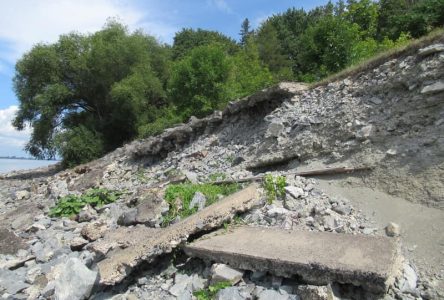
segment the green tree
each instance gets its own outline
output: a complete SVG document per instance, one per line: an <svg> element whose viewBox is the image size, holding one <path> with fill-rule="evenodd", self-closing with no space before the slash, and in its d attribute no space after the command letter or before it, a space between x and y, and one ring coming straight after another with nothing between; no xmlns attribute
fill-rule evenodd
<svg viewBox="0 0 444 300"><path fill-rule="evenodd" d="M364 38L373 38L376 36L378 20L378 15L379 9L378 4L373 1L369 0L348 0L347 7L347 11L344 13L346 20L353 24L357 24L360 28L361 36Z"/></svg>
<svg viewBox="0 0 444 300"><path fill-rule="evenodd" d="M298 60L305 63L301 65L301 72L299 76L303 79L310 80L317 80L329 74L340 70L351 63L351 55L355 44L360 41L359 29L356 24L351 24L339 17L331 16L324 18L317 22L314 26L310 26L301 38L301 50Z"/></svg>
<svg viewBox="0 0 444 300"><path fill-rule="evenodd" d="M255 31L251 30L250 23L248 18L245 18L241 25L241 30L239 34L241 36L240 43L243 46L245 46L247 42L247 40L251 37L254 32Z"/></svg>
<svg viewBox="0 0 444 300"><path fill-rule="evenodd" d="M254 41L253 37L249 37L246 41L244 48L231 58L232 74L228 84L229 98L232 99L249 95L274 83L273 75L268 69L268 68L262 65L259 56L258 47Z"/></svg>
<svg viewBox="0 0 444 300"><path fill-rule="evenodd" d="M217 43L218 44L229 53L232 54L239 50L239 46L236 43L236 41L216 31L204 30L200 28L196 30L192 29L185 29L185 28L175 34L174 40L172 48L172 56L174 60L178 60L186 56L195 48L200 46L213 44Z"/></svg>
<svg viewBox="0 0 444 300"><path fill-rule="evenodd" d="M199 117L205 116L214 110L220 108L229 100L229 96L227 88L227 83L229 79L231 67L229 57L222 47L218 44L202 45L195 48L183 59L174 65L170 83L170 95L171 99L184 119L192 115Z"/></svg>
<svg viewBox="0 0 444 300"><path fill-rule="evenodd" d="M278 37L278 33L271 22L266 22L260 29L257 36L256 41L258 47L259 55L261 60L268 68L273 74L276 79L279 80L292 79L291 63L282 46L281 42Z"/></svg>
<svg viewBox="0 0 444 300"><path fill-rule="evenodd" d="M17 62L14 83L16 94L20 102L19 110L12 124L21 131L29 123L33 129L30 140L25 147L30 154L40 158L53 157L58 153L68 164L79 162L96 157L121 145L136 136L138 123L158 107L166 103L165 80L168 76L168 49L158 43L155 39L140 32L129 33L125 26L111 21L102 30L90 35L83 35L75 33L61 36L56 44L36 45ZM83 136L85 141L101 140L91 147L81 147L77 136ZM78 153L78 158L73 157L76 152L68 149L71 145L75 148L83 148ZM64 141L60 142L62 136Z"/></svg>

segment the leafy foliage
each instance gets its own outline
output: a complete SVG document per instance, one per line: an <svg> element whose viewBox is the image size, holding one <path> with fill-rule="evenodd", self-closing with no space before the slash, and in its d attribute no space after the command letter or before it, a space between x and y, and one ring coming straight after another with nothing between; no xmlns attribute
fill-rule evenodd
<svg viewBox="0 0 444 300"><path fill-rule="evenodd" d="M281 176L273 177L273 175L269 174L267 174L264 178L263 182L263 186L265 190L267 197L267 202L270 204L279 197L279 198L283 198L285 195L285 186L287 185L285 176Z"/></svg>
<svg viewBox="0 0 444 300"><path fill-rule="evenodd" d="M228 93L227 84L230 74L230 62L228 56L222 48L216 44L209 44L211 45L200 46L191 50L190 54L182 60L175 64L170 83L170 92L171 100L176 106L181 115L185 118L193 115L198 117L202 117L219 108L229 100Z"/></svg>
<svg viewBox="0 0 444 300"><path fill-rule="evenodd" d="M94 207L100 207L107 204L115 202L123 193L116 191L112 191L105 189L101 189L97 188L88 190L85 194L79 196L77 195L68 195L64 197L60 198L56 205L49 211L49 216L54 217L68 217L77 214L87 205Z"/></svg>
<svg viewBox="0 0 444 300"><path fill-rule="evenodd" d="M234 40L216 31L205 30L200 28L196 30L192 29L185 29L185 28L175 34L174 41L172 49L172 56L173 60L179 60L189 55L192 50L198 47L203 46L207 46L213 44L218 44L220 48L224 49L227 53L232 54L239 50L239 47Z"/></svg>
<svg viewBox="0 0 444 300"><path fill-rule="evenodd" d="M114 21L108 22L101 31L87 35L73 33L62 35L55 44L37 44L17 62L13 87L20 102L19 109L12 124L21 131L29 124L32 128L31 137L24 149L37 158L61 157L65 167L70 167L96 158L135 138L147 137L161 133L166 128L185 121L192 115L202 117L217 109L223 109L229 101L242 97L282 80L318 81L346 68L357 64L381 52L404 44L412 38L417 38L444 24L444 0L341 0L308 10L292 8L270 17L253 31L247 18L241 23L239 43L219 32L201 29L183 29L175 35L173 46L160 44L156 39L139 31L130 32L125 26Z"/></svg>
<svg viewBox="0 0 444 300"><path fill-rule="evenodd" d="M31 155L40 158L53 157L57 154L62 157L67 167L96 157L121 145L136 136L138 123L147 119L155 119L157 108L166 102L166 94L164 89L169 70L168 49L158 43L154 38L137 31L130 34L125 26L112 21L102 30L90 35L83 35L75 33L60 36L57 43L48 45L40 44L35 46L17 62L14 83L16 93L20 103L19 109L13 124L18 129L24 129L26 123L30 123L33 129L30 140L25 148ZM91 140L100 140L89 146ZM86 142L79 141L82 137L86 138ZM81 152L76 155L77 149Z"/></svg>
<svg viewBox="0 0 444 300"><path fill-rule="evenodd" d="M231 286L233 285L228 281L223 281L215 284L211 285L206 289L198 290L200 291L196 291L192 294L198 299L196 300L211 300L215 299L216 294L221 290Z"/></svg>
<svg viewBox="0 0 444 300"><path fill-rule="evenodd" d="M170 208L168 214L164 216L163 225L166 226L177 217L184 218L193 214L198 211L196 207L192 208L189 207L190 203L196 192L200 192L206 196L206 206L210 205L219 200L219 195L226 196L232 194L240 189L240 185L236 184L217 185L209 184L195 184L185 183L183 184L173 184L168 186L165 192L165 199Z"/></svg>

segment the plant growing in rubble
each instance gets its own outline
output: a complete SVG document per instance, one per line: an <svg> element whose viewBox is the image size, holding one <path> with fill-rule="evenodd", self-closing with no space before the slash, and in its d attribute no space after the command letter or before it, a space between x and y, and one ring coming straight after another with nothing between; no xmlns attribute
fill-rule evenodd
<svg viewBox="0 0 444 300"><path fill-rule="evenodd" d="M267 200L268 204L272 204L274 200L276 200L277 197L282 198L284 197L285 193L286 180L285 176L280 176L272 177L274 176L270 174L266 174L263 180L263 186L265 190L267 196Z"/></svg>
<svg viewBox="0 0 444 300"><path fill-rule="evenodd" d="M211 285L206 289L198 290L200 291L196 291L192 294L198 299L196 300L210 300L215 299L216 294L221 290L228 287L232 286L232 284L228 281L223 281L215 284Z"/></svg>
<svg viewBox="0 0 444 300"><path fill-rule="evenodd" d="M107 204L112 203L119 199L122 194L121 192L108 190L106 189L95 188L88 190L84 195L68 195L60 198L56 205L50 210L49 215L51 217L68 217L79 213L85 205L90 205L93 207L100 207Z"/></svg>
<svg viewBox="0 0 444 300"><path fill-rule="evenodd" d="M163 219L162 225L166 226L178 217L183 218L187 217L197 212L197 207L191 208L189 206L196 192L200 192L206 196L206 206L213 204L219 199L219 195L227 196L239 190L240 186L239 184L234 184L216 185L208 183L204 184L196 184L184 183L182 184L172 184L167 187L165 191L165 199L169 206L169 210Z"/></svg>

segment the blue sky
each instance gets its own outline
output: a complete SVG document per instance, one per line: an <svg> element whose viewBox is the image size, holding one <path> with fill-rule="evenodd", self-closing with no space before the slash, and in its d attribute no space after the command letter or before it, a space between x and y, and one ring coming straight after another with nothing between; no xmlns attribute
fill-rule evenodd
<svg viewBox="0 0 444 300"><path fill-rule="evenodd" d="M255 28L269 16L286 10L291 7L310 9L328 2L321 0L201 0L166 0L160 1L144 0L16 0L12 1L0 0L0 156L9 155L28 156L21 150L24 144L29 137L29 129L22 132L15 131L10 124L18 105L17 100L12 89L12 83L15 62L35 44L41 42L48 43L55 42L60 34L75 31L83 33L89 33L99 30L109 17L118 18L132 29L141 29L150 34L156 36L161 42L172 43L174 33L183 28L201 28L219 31L238 40L241 22L247 17Z"/></svg>

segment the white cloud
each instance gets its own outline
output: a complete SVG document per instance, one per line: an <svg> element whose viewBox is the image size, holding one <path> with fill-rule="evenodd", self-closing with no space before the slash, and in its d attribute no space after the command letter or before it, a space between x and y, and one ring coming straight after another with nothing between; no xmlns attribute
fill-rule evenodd
<svg viewBox="0 0 444 300"><path fill-rule="evenodd" d="M117 18L134 30L146 26L148 31L154 33L162 39L168 41L172 38L175 28L165 24L160 21L156 22L156 13L154 5L149 0L152 10L142 10L134 6L134 2L122 0L15 0L13 1L0 1L0 42L6 50L1 48L0 58L13 63L26 51L30 49L34 44L41 42L53 42L57 40L59 35L73 31L84 33L94 32L102 28L108 18Z"/></svg>
<svg viewBox="0 0 444 300"><path fill-rule="evenodd" d="M229 5L227 4L225 0L209 0L208 3L213 6L214 6L221 11L232 15L233 11Z"/></svg>
<svg viewBox="0 0 444 300"><path fill-rule="evenodd" d="M1 148L7 148L14 149L18 152L21 152L21 150L29 139L30 135L30 128L26 128L22 131L17 131L11 124L16 112L17 112L18 108L17 106L11 106L7 108L0 110L0 142ZM9 155L14 155L17 153L12 153Z"/></svg>

